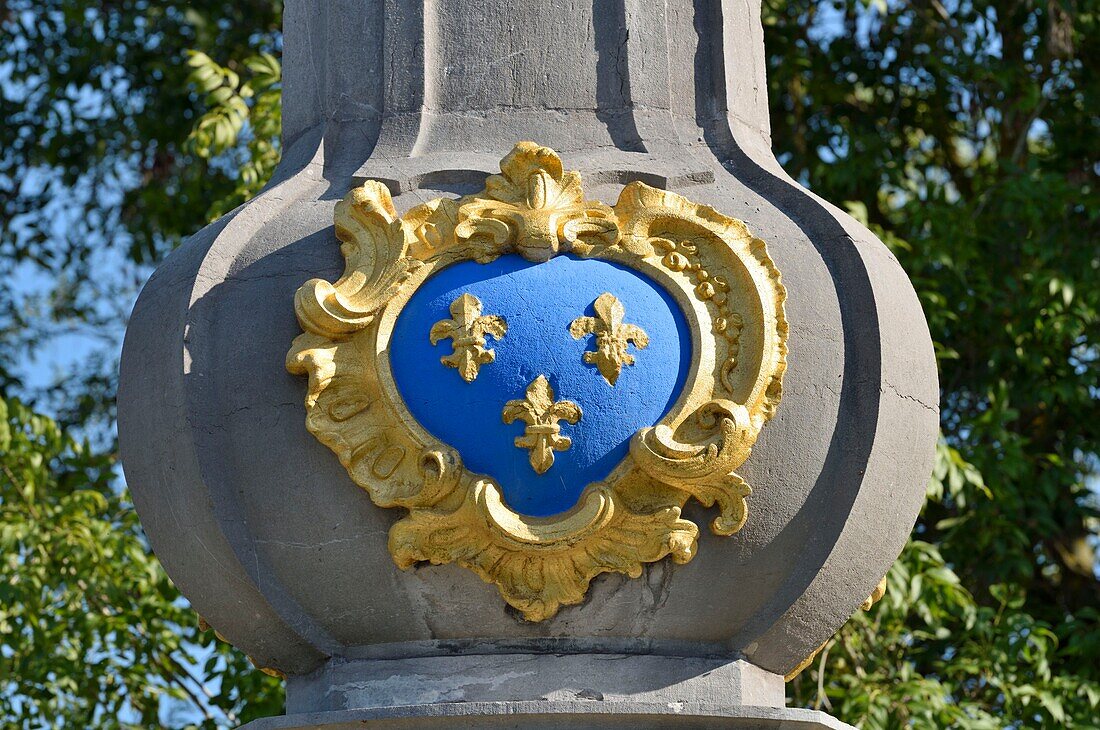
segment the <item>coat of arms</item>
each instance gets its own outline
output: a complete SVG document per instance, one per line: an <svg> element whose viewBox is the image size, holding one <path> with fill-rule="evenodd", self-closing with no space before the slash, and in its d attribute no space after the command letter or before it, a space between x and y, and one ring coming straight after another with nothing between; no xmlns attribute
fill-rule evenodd
<svg viewBox="0 0 1100 730"><path fill-rule="evenodd" d="M744 526L750 487L736 472L780 400L786 353L785 291L764 244L740 222L678 195L636 182L626 186L614 208L584 198L579 174L564 170L557 153L526 141L517 145L477 195L432 201L398 216L385 185L368 181L337 205L335 219L347 270L335 284L314 278L299 289L294 306L305 333L296 338L286 361L290 372L308 375L307 426L378 505L407 511L389 532L389 551L402 569L421 561L461 564L497 586L504 599L534 622L553 616L561 606L581 602L593 577L614 570L637 578L644 564L670 556L680 564L692 560L700 528L680 514L689 498L718 509L710 529L727 536Z"/></svg>

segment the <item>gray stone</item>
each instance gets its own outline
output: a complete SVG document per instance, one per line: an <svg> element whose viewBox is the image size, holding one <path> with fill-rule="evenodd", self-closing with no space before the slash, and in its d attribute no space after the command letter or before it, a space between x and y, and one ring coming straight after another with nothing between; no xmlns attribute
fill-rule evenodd
<svg viewBox="0 0 1100 730"><path fill-rule="evenodd" d="M436 728L512 728L518 730L554 730L586 728L630 728L695 730L855 730L850 726L818 711L784 708L722 705L710 706L687 703L617 703L579 700L566 702L503 702L435 703L426 705L373 708L347 711L310 713L258 720L245 725L242 730L372 730Z"/></svg>
<svg viewBox="0 0 1100 730"><path fill-rule="evenodd" d="M160 267L140 296L127 333L119 392L119 427L124 469L147 534L170 575L205 619L260 664L287 672L297 719L263 721L250 727L472 727L650 726L655 727L843 727L819 713L784 710L774 685L766 691L772 709L742 703L743 694L704 686L715 673L681 676L689 667L751 665L782 676L834 633L867 597L901 550L922 502L938 426L938 391L931 343L917 297L895 257L865 228L787 177L770 152L759 4L704 0L653 5L639 0L484 1L286 0L284 158L271 184L255 199L195 235ZM747 526L732 538L702 534L697 557L687 565L651 564L639 580L608 574L595 580L586 601L536 625L522 620L475 574L453 565L397 570L385 544L398 511L378 509L304 426L304 381L285 372L284 356L298 329L292 294L309 277L337 278L343 267L331 222L335 202L367 177L385 181L400 212L436 196L475 192L516 140L548 144L584 176L587 196L611 203L632 179L674 190L740 219L765 240L789 290L790 354L783 401L741 472L754 487ZM527 695L536 685L461 703L418 701L390 710L344 687L375 680L378 660L395 661L412 677L423 657L512 653L544 656L548 672L566 672L565 654L591 669L606 654L631 655L639 676L563 687L618 697L614 701ZM668 685L691 695L683 701L646 693L646 662L684 656ZM706 510L689 505L687 517L707 525Z"/></svg>
<svg viewBox="0 0 1100 730"><path fill-rule="evenodd" d="M603 702L674 703L720 706L724 704L781 707L784 703L784 679L746 662L692 657L616 654L464 654L448 656L357 660L333 659L311 674L287 679L287 713L378 707L426 705L432 703L532 701L557 702L588 700Z"/></svg>

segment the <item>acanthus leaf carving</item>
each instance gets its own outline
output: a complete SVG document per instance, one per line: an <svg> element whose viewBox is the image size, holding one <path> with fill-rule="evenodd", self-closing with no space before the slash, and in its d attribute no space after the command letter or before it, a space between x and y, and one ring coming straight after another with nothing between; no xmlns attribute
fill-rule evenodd
<svg viewBox="0 0 1100 730"><path fill-rule="evenodd" d="M307 332L332 337L345 335L368 326L373 320L375 312L390 300L421 262L405 255L407 248L404 227L396 215L388 189L381 182L369 181L360 188L354 190L335 207L335 228L346 263L344 275L334 284L317 278L310 280L299 289L295 298L295 309L301 324Z"/></svg>
<svg viewBox="0 0 1100 730"><path fill-rule="evenodd" d="M710 525L716 534L731 535L742 528L747 518L747 498L751 493L751 487L733 471L748 459L759 429L754 427L747 409L740 404L720 400L707 403L695 413L695 419L702 430L710 435L700 443L687 443L676 440L673 430L665 425L642 429L636 433L631 442L631 457L640 469L658 481L686 493L708 507L718 503L719 515Z"/></svg>
<svg viewBox="0 0 1100 730"><path fill-rule="evenodd" d="M456 239L471 244L513 250L531 261L545 261L562 251L578 245L590 247L598 243L612 245L619 237L613 210L605 205L584 200L579 173L563 170L560 158L550 150L530 142L521 142L501 161L501 174L487 178L484 194L463 200L459 208L459 222L455 229Z"/></svg>
<svg viewBox="0 0 1100 730"><path fill-rule="evenodd" d="M472 485L466 497L454 510L419 510L396 523L390 533L388 545L398 566L405 569L419 562L442 564L454 562L475 572L486 582L495 584L506 602L520 611L527 621L542 621L555 615L562 606L582 602L592 579L603 572L619 572L635 578L641 575L642 565L670 555L676 563L688 563L697 549L698 529L694 523L680 518L680 507L668 507L647 515L631 512L605 488L589 488L577 510L566 518L570 524L548 529L539 520L526 520L507 509L495 484L480 480Z"/></svg>
<svg viewBox="0 0 1100 730"><path fill-rule="evenodd" d="M347 268L335 284L313 279L299 289L294 306L304 332L295 339L285 363L289 372L310 376L305 399L307 429L336 454L351 478L379 507L399 507L409 512L390 529L389 550L402 569L421 561L461 564L497 586L504 600L535 622L552 617L562 606L581 602L593 577L609 571L638 577L644 564L669 556L681 564L693 559L699 528L680 514L689 498L720 509L711 529L722 535L734 533L745 523L750 487L734 472L749 456L757 435L779 403L786 356L785 288L762 240L751 235L744 224L674 193L635 183L626 186L614 208L584 198L579 173L565 170L553 150L523 141L501 162L501 174L488 177L483 192L455 200L432 200L398 217L386 186L372 181L351 192L337 207L334 220ZM455 450L432 437L413 419L396 388L387 355L395 319L417 288L435 272L460 260L487 262L512 251L539 262L563 252L610 261L636 269L662 283L682 306L692 329L693 370L684 392L660 423L635 433L627 460L604 482L588 485L575 508L551 517L529 518L509 509L492 477L468 471ZM536 470L551 468L555 449L569 445L557 422L580 419L580 406L556 399L546 377L532 382L526 399L510 402L501 416L526 423L522 441ZM606 299L596 313L618 333L622 352L609 342L590 356L610 383L629 362L625 344L644 347L644 332L624 330L623 315ZM473 375L489 356L474 348L457 362L460 373ZM466 305L453 324L485 316ZM504 323L488 322L483 334L504 335ZM576 325L586 332L597 318Z"/></svg>

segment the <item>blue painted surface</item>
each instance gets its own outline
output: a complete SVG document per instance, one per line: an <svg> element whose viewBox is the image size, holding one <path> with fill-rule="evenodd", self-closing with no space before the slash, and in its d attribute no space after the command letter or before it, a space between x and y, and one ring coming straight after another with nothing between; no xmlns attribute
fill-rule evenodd
<svg viewBox="0 0 1100 730"><path fill-rule="evenodd" d="M486 265L465 261L438 272L420 287L398 317L390 347L391 364L398 389L412 413L431 434L458 450L467 468L496 478L511 509L532 516L552 516L572 508L587 484L604 479L627 454L629 441L636 429L656 423L673 404L686 378L691 352L690 334L682 312L667 291L639 273L608 262L560 256L538 265L511 254ZM558 400L572 400L584 413L578 425L561 424L563 434L572 438L571 449L555 453L555 464L541 476L530 467L528 451L516 447L513 439L523 434L524 423L503 424L501 412L507 400L524 398L526 387L541 373L547 376ZM624 367L615 387L609 385L594 366L583 363L582 352L595 350L594 336L575 341L567 330L576 316L593 316L592 302L603 292L611 292L625 304L625 321L642 327L650 337L649 347L640 351L631 346L637 364ZM455 369L444 366L439 359L452 351L450 338L432 347L428 334L434 322L450 318L449 304L463 293L471 293L483 302L483 313L504 316L509 329L499 342L489 336L486 346L496 352L495 362L482 366L475 382L466 383Z"/></svg>

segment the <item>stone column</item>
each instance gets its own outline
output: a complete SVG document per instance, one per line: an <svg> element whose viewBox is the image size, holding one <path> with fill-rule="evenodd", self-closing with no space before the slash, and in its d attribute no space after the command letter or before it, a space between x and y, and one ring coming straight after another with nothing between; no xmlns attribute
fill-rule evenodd
<svg viewBox="0 0 1100 730"><path fill-rule="evenodd" d="M333 148L326 155L327 164L363 165L357 173L383 176L397 193L425 185L424 175L440 176L439 164L424 160L453 160L455 177L479 184L478 174L496 173L498 160L523 134L561 153L585 150L584 167L618 183L638 178L700 184L714 177L706 168L716 145L726 145L740 132L760 139L767 149L768 122L763 43L758 4L712 1L666 3L667 7L637 0L604 0L527 3L496 1L471 3L460 0L337 0L321 3L298 1L286 3L284 57L284 136L288 146L319 132Z"/></svg>
<svg viewBox="0 0 1100 730"><path fill-rule="evenodd" d="M759 2L606 0L287 0L285 10L284 158L271 184L257 198L196 234L155 273L137 304L126 339L118 403L124 469L150 540L172 577L203 618L259 664L287 675L287 716L249 723L250 730L304 728L627 727L843 728L824 713L784 707L784 677L827 640L874 591L909 535L923 497L937 431L938 391L931 343L917 297L897 261L870 232L787 177L771 154ZM790 352L781 405L738 472L754 487L745 528L729 538L703 528L691 563L648 562L638 579L611 572L594 579L584 602L533 623L503 603L496 588L454 564L397 569L387 549L387 533L401 514L375 506L332 453L305 428L305 381L284 371L285 351L301 330L293 309L294 294L308 278L337 279L344 267L332 226L336 201L368 179L383 182L400 213L432 199L477 193L516 142L529 139L552 148L584 179L586 198L612 203L628 182L673 191L742 221L765 242L786 286ZM683 514L705 528L714 515L690 503Z"/></svg>

